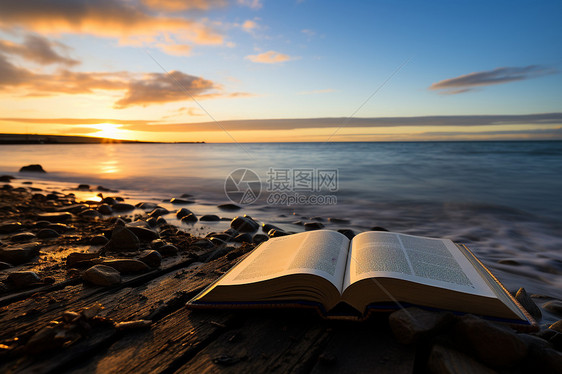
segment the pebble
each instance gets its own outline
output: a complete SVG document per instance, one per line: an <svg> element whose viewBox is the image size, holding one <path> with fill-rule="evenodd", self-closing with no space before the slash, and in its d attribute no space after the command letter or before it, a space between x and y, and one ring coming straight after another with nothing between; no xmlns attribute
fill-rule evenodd
<svg viewBox="0 0 562 374"><path fill-rule="evenodd" d="M159 225L163 225L167 224L166 218L165 220L163 217L159 216L156 220L156 224ZM154 218L153 216L152 218Z"/></svg>
<svg viewBox="0 0 562 374"><path fill-rule="evenodd" d="M116 201L116 203L112 205L112 207L113 211L118 212L125 212L134 210L135 208L133 205L125 203L117 203Z"/></svg>
<svg viewBox="0 0 562 374"><path fill-rule="evenodd" d="M60 223L48 223L48 224L45 228L51 229L59 233L59 234L72 230L74 230L74 227L70 226ZM44 222L46 221L41 221Z"/></svg>
<svg viewBox="0 0 562 374"><path fill-rule="evenodd" d="M102 214L96 210L92 209L88 209L79 213L79 216L87 218L101 218L102 216Z"/></svg>
<svg viewBox="0 0 562 374"><path fill-rule="evenodd" d="M104 248L115 251L137 251L140 247L140 241L138 237L132 232L128 228L122 227L116 227L113 232L111 237L109 241Z"/></svg>
<svg viewBox="0 0 562 374"><path fill-rule="evenodd" d="M109 241L109 240L106 236L102 235L96 235L90 239L90 244L93 245L104 245L108 243Z"/></svg>
<svg viewBox="0 0 562 374"><path fill-rule="evenodd" d="M13 179L16 179L12 176L8 175L4 175L0 176L0 182L9 182Z"/></svg>
<svg viewBox="0 0 562 374"><path fill-rule="evenodd" d="M176 211L176 218L178 219L182 219L182 218L187 216L192 213L191 211L185 208L181 208Z"/></svg>
<svg viewBox="0 0 562 374"><path fill-rule="evenodd" d="M21 244L16 246L4 247L0 247L0 261L3 261L13 265L17 265L25 263L31 260L36 257L39 253L40 245L36 241L31 243Z"/></svg>
<svg viewBox="0 0 562 374"><path fill-rule="evenodd" d="M128 225L127 229L137 236L142 242L150 242L159 238L159 234L154 231L150 229L141 227L137 227Z"/></svg>
<svg viewBox="0 0 562 374"><path fill-rule="evenodd" d="M251 243L253 242L253 238L251 234L249 233L242 233L233 238L234 242L243 243L241 242Z"/></svg>
<svg viewBox="0 0 562 374"><path fill-rule="evenodd" d="M278 230L285 231L280 228L274 225L266 223L265 222L262 226L262 230L264 233L268 233L269 231L273 229L274 230Z"/></svg>
<svg viewBox="0 0 562 374"><path fill-rule="evenodd" d="M182 199L178 198L172 198L170 201L171 204L178 205L189 204L193 204L194 202L195 201Z"/></svg>
<svg viewBox="0 0 562 374"><path fill-rule="evenodd" d="M255 234L252 239L252 242L256 244L258 244L266 241L270 239L269 238L267 235L259 234Z"/></svg>
<svg viewBox="0 0 562 374"><path fill-rule="evenodd" d="M98 253L89 253L77 252L73 252L68 255L66 259L66 263L67 267L71 267L77 265L81 263L87 263L92 260L100 257Z"/></svg>
<svg viewBox="0 0 562 374"><path fill-rule="evenodd" d="M13 242L24 242L32 240L36 238L35 234L34 234L30 232L23 232L11 236L10 239Z"/></svg>
<svg viewBox="0 0 562 374"><path fill-rule="evenodd" d="M56 231L51 229L45 228L43 229L41 229L37 234L37 238L43 239L54 238L58 237L61 235Z"/></svg>
<svg viewBox="0 0 562 374"><path fill-rule="evenodd" d="M13 223L9 223L1 224L0 227L0 234L10 234L21 230L25 227L19 222L15 222Z"/></svg>
<svg viewBox="0 0 562 374"><path fill-rule="evenodd" d="M446 327L451 326L454 320L454 316L450 313L429 311L414 307L409 307L393 312L389 317L389 325L394 335L399 342L403 344L412 344L430 336L434 335Z"/></svg>
<svg viewBox="0 0 562 374"><path fill-rule="evenodd" d="M77 187L78 190L90 190L90 185L86 184L79 184Z"/></svg>
<svg viewBox="0 0 562 374"><path fill-rule="evenodd" d="M370 227L370 231L388 231L386 232L390 231L385 228L379 226L375 226L371 228Z"/></svg>
<svg viewBox="0 0 562 374"><path fill-rule="evenodd" d="M58 223L62 222L66 222L72 219L72 214L68 212L59 212L57 213L43 213L38 215L38 219L41 220Z"/></svg>
<svg viewBox="0 0 562 374"><path fill-rule="evenodd" d="M163 256L174 256L178 254L178 248L171 244L164 244L164 245L158 248L154 248Z"/></svg>
<svg viewBox="0 0 562 374"><path fill-rule="evenodd" d="M6 262L4 262L0 261L0 270L3 270L8 269L13 267L12 265Z"/></svg>
<svg viewBox="0 0 562 374"><path fill-rule="evenodd" d="M496 373L496 372L465 354L456 350L440 345L434 345L431 351L427 364L429 372L433 374L473 373L492 374Z"/></svg>
<svg viewBox="0 0 562 374"><path fill-rule="evenodd" d="M200 248L206 249L213 248L214 246L212 242L208 239L199 239L201 240L197 240L191 244L194 246L196 246Z"/></svg>
<svg viewBox="0 0 562 374"><path fill-rule="evenodd" d="M102 204L98 206L98 212L104 215L111 215L113 212L113 210L110 205L106 204Z"/></svg>
<svg viewBox="0 0 562 374"><path fill-rule="evenodd" d="M237 211L241 209L241 207L237 205L230 203L226 203L228 204L221 204L217 206L220 210L227 211Z"/></svg>
<svg viewBox="0 0 562 374"><path fill-rule="evenodd" d="M83 280L88 283L99 286L112 286L121 283L121 276L119 272L113 268L108 266L102 265L95 265L86 270L82 275Z"/></svg>
<svg viewBox="0 0 562 374"><path fill-rule="evenodd" d="M350 220L348 219L343 219L330 217L329 219L328 217L328 221L333 223L340 224L349 224L350 222Z"/></svg>
<svg viewBox="0 0 562 374"><path fill-rule="evenodd" d="M516 299L534 319L539 320L542 318L542 313L539 307L535 303L532 299L527 293L525 289L521 287L517 292L515 296Z"/></svg>
<svg viewBox="0 0 562 374"><path fill-rule="evenodd" d="M29 164L31 165L27 165L20 168L19 172L33 172L46 173L46 172L40 164Z"/></svg>
<svg viewBox="0 0 562 374"><path fill-rule="evenodd" d="M349 229L338 229L340 230L336 230L346 236L347 238L351 240L356 235L353 230Z"/></svg>
<svg viewBox="0 0 562 374"><path fill-rule="evenodd" d="M8 284L12 285L13 287L18 289L23 288L27 288L40 285L43 285L43 283L39 277L35 272L31 271L19 271L10 273L5 281Z"/></svg>
<svg viewBox="0 0 562 374"><path fill-rule="evenodd" d="M193 213L189 213L189 214L181 218L181 222L189 224L194 223L198 221L197 217Z"/></svg>
<svg viewBox="0 0 562 374"><path fill-rule="evenodd" d="M528 349L526 344L512 330L488 322L484 320L471 315L464 315L457 323L454 330L459 344L470 348L481 362L493 368L509 367L517 365L526 355Z"/></svg>
<svg viewBox="0 0 562 374"><path fill-rule="evenodd" d="M111 267L121 273L141 273L146 272L150 270L149 266L145 263L139 260L135 259L113 259L109 260L105 260L100 264Z"/></svg>
<svg viewBox="0 0 562 374"><path fill-rule="evenodd" d="M219 217L216 215L208 214L210 215L204 215L198 220L203 221L220 221L220 217Z"/></svg>
<svg viewBox="0 0 562 374"><path fill-rule="evenodd" d="M289 235L289 234L283 231L273 229L268 232L268 236L271 238L274 238Z"/></svg>
<svg viewBox="0 0 562 374"><path fill-rule="evenodd" d="M562 301L557 300L553 300L543 304L543 308L547 310L556 314L562 315Z"/></svg>
<svg viewBox="0 0 562 374"><path fill-rule="evenodd" d="M158 251L154 250L146 250L142 252L141 253L138 259L147 265L153 268L156 268L160 266L162 260L162 256Z"/></svg>
<svg viewBox="0 0 562 374"><path fill-rule="evenodd" d="M559 333L562 333L562 320L559 320L549 326L549 329L551 329Z"/></svg>
<svg viewBox="0 0 562 374"><path fill-rule="evenodd" d="M322 229L324 226L322 223L318 222L307 222L303 224L306 231Z"/></svg>
<svg viewBox="0 0 562 374"><path fill-rule="evenodd" d="M242 216L238 216L233 219L230 224L231 227L236 230L240 232L254 232L258 230L260 226L258 223L253 220L250 216L246 215Z"/></svg>
<svg viewBox="0 0 562 374"><path fill-rule="evenodd" d="M156 207L148 214L150 215L148 216L157 218L159 217L170 213L168 209L161 207Z"/></svg>

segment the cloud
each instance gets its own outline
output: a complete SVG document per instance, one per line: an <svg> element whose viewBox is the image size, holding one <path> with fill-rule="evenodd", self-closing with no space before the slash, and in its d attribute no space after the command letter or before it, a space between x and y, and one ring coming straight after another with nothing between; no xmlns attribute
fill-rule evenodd
<svg viewBox="0 0 562 374"><path fill-rule="evenodd" d="M261 0L237 0L237 3L240 5L249 7L249 8L257 10L258 9L262 8L263 5Z"/></svg>
<svg viewBox="0 0 562 374"><path fill-rule="evenodd" d="M84 0L75 0L71 1L59 0L44 1L40 0L1 0L0 5L0 29L16 29L21 28L43 34L53 34L58 35L62 33L87 34L102 37L117 38L122 45L139 45L157 43L162 44L184 44L188 42L199 44L216 45L223 44L223 36L202 21L196 21L182 17L164 15L160 12L154 14L150 12L148 8L141 6L136 1ZM163 7L170 6L180 1L171 1L157 2L153 1L153 5L159 4ZM205 2L188 1L189 5L203 4ZM206 4L216 4L220 3L211 1Z"/></svg>
<svg viewBox="0 0 562 374"><path fill-rule="evenodd" d="M320 90L305 91L299 92L298 95L307 95L318 94L336 92L336 90L334 89L318 89Z"/></svg>
<svg viewBox="0 0 562 374"><path fill-rule="evenodd" d="M251 20L246 20L241 26L243 30L250 32L254 31L253 30L258 28L258 25L255 21Z"/></svg>
<svg viewBox="0 0 562 374"><path fill-rule="evenodd" d="M445 90L441 93L450 94L457 94L471 91L475 87L506 83L516 81L531 79L540 76L557 72L553 69L538 65L530 65L523 67L502 67L487 71L476 72L440 81L432 84L429 88L431 90Z"/></svg>
<svg viewBox="0 0 562 374"><path fill-rule="evenodd" d="M291 60L292 58L288 55L273 51L272 50L256 55L251 55L244 57L253 62L257 63L261 63L272 64L279 63Z"/></svg>
<svg viewBox="0 0 562 374"><path fill-rule="evenodd" d="M226 1L222 0L142 0L142 3L153 9L157 10L174 11L178 11L190 9L207 10L214 8L221 7L226 5Z"/></svg>
<svg viewBox="0 0 562 374"><path fill-rule="evenodd" d="M79 61L63 56L56 51L55 48L60 49L67 50L70 48L61 43L49 41L48 39L37 35L29 34L25 36L23 43L20 44L5 40L0 40L0 53L15 55L17 55L25 59L41 64L49 64L58 63L68 65L75 65L79 63Z"/></svg>
<svg viewBox="0 0 562 374"><path fill-rule="evenodd" d="M192 48L192 47L188 45L176 44L166 44L160 43L156 45L165 52L170 55L181 56L189 56L191 52Z"/></svg>
<svg viewBox="0 0 562 374"><path fill-rule="evenodd" d="M216 90L221 88L212 81L186 74L179 71L171 71L170 74L160 73L154 73L146 74L143 79L134 80L129 83L127 91L124 97L115 103L115 108L122 109L134 105L146 106L150 104L187 100L191 100L191 97L201 98L207 96L218 96Z"/></svg>

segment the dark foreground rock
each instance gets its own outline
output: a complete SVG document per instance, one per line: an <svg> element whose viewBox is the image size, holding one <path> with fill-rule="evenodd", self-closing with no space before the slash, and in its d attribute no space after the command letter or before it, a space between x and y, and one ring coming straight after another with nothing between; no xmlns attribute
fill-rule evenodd
<svg viewBox="0 0 562 374"><path fill-rule="evenodd" d="M119 272L112 267L104 265L96 265L86 270L83 274L82 277L84 281L93 285L107 287L116 285L121 283L121 276Z"/></svg>
<svg viewBox="0 0 562 374"><path fill-rule="evenodd" d="M19 172L29 172L46 173L46 172L40 164L33 164L25 166L24 166L20 168Z"/></svg>

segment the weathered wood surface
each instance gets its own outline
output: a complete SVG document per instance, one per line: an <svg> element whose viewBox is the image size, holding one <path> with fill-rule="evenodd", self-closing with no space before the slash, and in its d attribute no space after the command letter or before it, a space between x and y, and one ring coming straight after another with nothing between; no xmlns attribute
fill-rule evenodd
<svg viewBox="0 0 562 374"><path fill-rule="evenodd" d="M87 287L80 283L44 291L26 299L9 302L0 309L0 342L16 337L26 339L53 320L60 320L63 312L80 310L99 303L104 306L99 315L117 322L143 319L153 321L149 328L122 331L111 325L93 327L91 331L71 345L42 353L32 354L20 349L0 357L0 372L13 373L161 373L184 372L210 373L221 372L307 372L316 373L356 372L409 373L413 371L415 354L413 349L398 344L391 335L384 319L361 323L322 320L316 314L305 311L240 311L236 312L192 310L185 309L185 302L231 267L239 259L229 260L225 255L210 262L198 265L187 259L177 261L149 274L127 278L120 286L112 288Z"/></svg>

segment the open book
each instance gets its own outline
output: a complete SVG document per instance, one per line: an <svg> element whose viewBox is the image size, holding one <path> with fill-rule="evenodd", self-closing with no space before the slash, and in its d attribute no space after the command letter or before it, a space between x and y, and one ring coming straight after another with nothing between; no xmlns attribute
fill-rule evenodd
<svg viewBox="0 0 562 374"><path fill-rule="evenodd" d="M465 246L458 245L447 239L438 239L379 231L361 233L350 240L339 232L328 230L319 230L271 239L257 247L253 252L213 284L189 302L188 306L194 308L284 306L317 306L325 317L365 318L372 310L390 310L407 305L412 305L464 313L470 313L523 325L534 325L534 321L482 264Z"/></svg>

